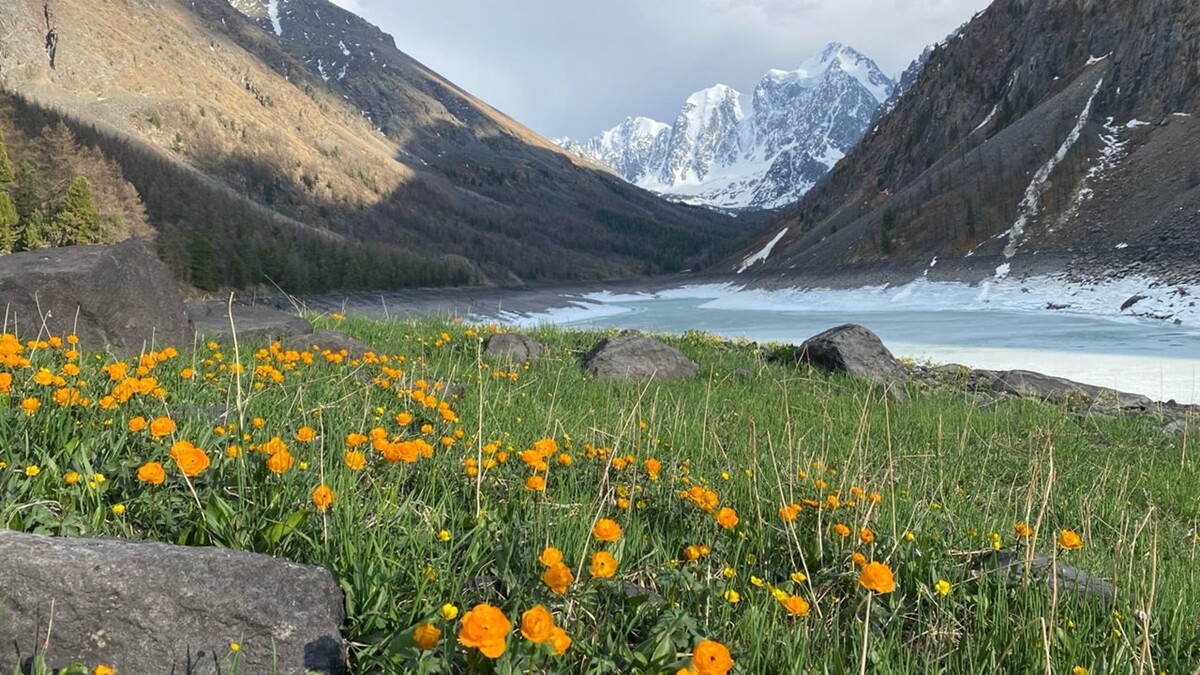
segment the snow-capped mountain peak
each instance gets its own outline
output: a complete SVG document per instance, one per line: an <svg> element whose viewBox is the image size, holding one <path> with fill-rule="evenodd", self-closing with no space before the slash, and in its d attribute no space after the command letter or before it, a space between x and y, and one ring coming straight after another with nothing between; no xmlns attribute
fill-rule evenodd
<svg viewBox="0 0 1200 675"><path fill-rule="evenodd" d="M606 165L639 186L687 201L726 208L774 208L795 201L818 180L863 136L876 109L890 94L895 84L867 57L847 45L832 43L794 70L769 70L749 95L744 94L722 83L690 94L671 125L635 116L583 143L562 139L557 143L573 152Z"/></svg>

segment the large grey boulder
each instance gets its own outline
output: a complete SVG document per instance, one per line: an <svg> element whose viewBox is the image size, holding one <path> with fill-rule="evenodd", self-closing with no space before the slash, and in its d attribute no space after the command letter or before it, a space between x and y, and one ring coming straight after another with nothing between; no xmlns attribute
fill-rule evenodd
<svg viewBox="0 0 1200 675"><path fill-rule="evenodd" d="M331 574L326 569L287 562L261 555L213 548L185 548L154 542L134 542L116 539L65 539L0 530L0 661L6 669L27 661L48 640L47 664L56 669L75 662L110 665L120 673L189 673L201 675L226 671L231 642L240 645L243 673L343 673L346 667L345 649L338 629L344 618L343 597Z"/></svg>
<svg viewBox="0 0 1200 675"><path fill-rule="evenodd" d="M27 339L76 333L85 349L101 350L107 347L121 355L137 354L146 347L191 346L194 335L193 325L185 310L183 298L168 268L153 253L148 243L134 239L115 245L72 246L37 250L0 256L0 313L6 317L5 329Z"/></svg>
<svg viewBox="0 0 1200 675"><path fill-rule="evenodd" d="M908 379L908 371L892 354L872 331L858 324L846 324L828 330L810 338L794 350L792 357L796 362L807 363L829 372L845 374L855 378L881 383L891 383L902 382Z"/></svg>
<svg viewBox="0 0 1200 675"><path fill-rule="evenodd" d="M614 337L604 338L593 347L583 360L586 371L598 379L607 380L656 380L663 381L695 378L699 372L699 366L676 349L656 339L635 335L619 335Z"/></svg>
<svg viewBox="0 0 1200 675"><path fill-rule="evenodd" d="M235 330L238 342L269 342L293 336L313 334L314 330L310 323L298 315L261 305L232 305L233 321L230 320L230 307L225 301L190 300L185 304L198 333L226 343L233 338Z"/></svg>
<svg viewBox="0 0 1200 675"><path fill-rule="evenodd" d="M490 336L483 353L484 358L501 361L532 361L540 358L543 348L540 342L529 336L517 333L499 333Z"/></svg>
<svg viewBox="0 0 1200 675"><path fill-rule="evenodd" d="M986 386L997 392L1017 397L1028 398L1057 403L1071 403L1113 411L1147 411L1154 407L1153 401L1144 395L1127 393L1104 387L1085 384L1062 378L1024 370L991 371L977 370L974 374L977 387Z"/></svg>

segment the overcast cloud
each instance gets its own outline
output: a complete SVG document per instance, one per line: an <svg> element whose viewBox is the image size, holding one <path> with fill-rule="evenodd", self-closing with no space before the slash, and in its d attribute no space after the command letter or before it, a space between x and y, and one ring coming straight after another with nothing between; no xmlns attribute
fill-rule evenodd
<svg viewBox="0 0 1200 675"><path fill-rule="evenodd" d="M672 122L689 93L721 82L748 94L768 68L791 70L833 40L849 44L875 60L890 75L898 74L928 43L937 42L989 4L985 0L333 0L391 33L399 48L467 90L545 136L586 138L634 114Z"/></svg>

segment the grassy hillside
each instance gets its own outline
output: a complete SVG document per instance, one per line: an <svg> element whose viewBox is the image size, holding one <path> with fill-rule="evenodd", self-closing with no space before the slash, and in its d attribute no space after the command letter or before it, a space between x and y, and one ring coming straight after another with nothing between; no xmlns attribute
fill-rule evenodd
<svg viewBox="0 0 1200 675"><path fill-rule="evenodd" d="M729 649L736 673L797 672L974 673L985 672L1191 672L1200 655L1194 619L1200 613L1195 446L1167 444L1148 418L1094 418L1030 401L976 405L957 393L916 391L903 405L878 400L868 385L767 363L754 348L695 333L668 340L701 364L698 380L665 384L613 384L586 379L577 360L601 335L548 329L536 331L549 355L535 363L487 364L478 355L489 328L442 320L383 322L320 316L315 323L345 329L381 350L359 361L332 354L287 352L264 345L202 346L195 355L162 351L125 366L79 347L0 342L0 519L10 529L73 536L95 533L251 550L329 567L345 588L354 672L489 672L491 659L457 641L468 610L482 602L498 607L514 626L495 662L495 672L673 673L707 654L716 658L697 672L723 672L719 644ZM1008 585L991 573L974 579L968 560L996 548L1022 555L1037 551L1111 581L1121 590L1113 604L1069 594L1054 600L1044 583ZM521 614L542 604L571 640L536 646L520 636ZM442 381L464 386L461 396L442 398ZM159 387L124 397L145 376ZM154 485L150 462L162 464L165 481ZM271 646L242 643L242 653Z"/></svg>
<svg viewBox="0 0 1200 675"><path fill-rule="evenodd" d="M673 205L575 158L408 57L379 29L325 0L289 1L282 36L248 18L224 0L167 0L153 5L57 0L50 20L61 43L52 69L44 49L47 24L40 0L14 0L0 16L0 87L21 99L12 106L27 116L55 118L116 162L140 196L164 257L184 280L203 288L280 286L295 294L327 290L621 277L678 271L717 259L740 246L738 236L752 226L700 208Z"/></svg>

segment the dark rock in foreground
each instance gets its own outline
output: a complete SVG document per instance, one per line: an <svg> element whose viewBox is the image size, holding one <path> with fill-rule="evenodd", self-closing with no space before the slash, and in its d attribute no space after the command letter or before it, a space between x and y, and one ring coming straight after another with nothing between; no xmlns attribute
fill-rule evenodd
<svg viewBox="0 0 1200 675"><path fill-rule="evenodd" d="M699 366L677 350L656 339L635 335L621 335L603 339L582 359L588 373L601 380L653 380L663 381L695 378L699 372Z"/></svg>
<svg viewBox="0 0 1200 675"><path fill-rule="evenodd" d="M1117 588L1108 581L1092 575L1064 561L1061 557L1056 560L1035 552L1029 560L1027 576L1026 571L1026 557L1022 552L1000 550L986 553L971 561L972 574L977 577L994 576L1011 585L1019 585L1028 580L1045 586L1048 590L1053 588L1060 597L1078 594L1108 603L1116 598Z"/></svg>
<svg viewBox="0 0 1200 675"><path fill-rule="evenodd" d="M858 324L846 324L823 332L806 340L802 345L793 349L790 361L810 364L828 372L845 374L857 378L880 383L902 382L908 379L908 372L872 331Z"/></svg>
<svg viewBox="0 0 1200 675"><path fill-rule="evenodd" d="M484 358L522 362L535 360L541 357L543 346L536 340L528 336L517 333L499 333L490 336L483 353Z"/></svg>
<svg viewBox="0 0 1200 675"><path fill-rule="evenodd" d="M67 539L0 531L0 661L7 668L26 662L45 641L48 625L52 622L47 664L58 668L74 662L107 664L121 673L206 673L222 671L232 642L239 642L243 673L344 673L347 662L339 627L344 618L342 593L328 570L283 561L261 555L213 548L185 548L154 542L134 542L116 539Z"/></svg>
<svg viewBox="0 0 1200 675"><path fill-rule="evenodd" d="M234 304L232 326L229 315L229 308L226 303L210 301L188 301L185 306L199 333L222 342L231 341L236 328L236 337L241 342L255 342L280 340L292 336L312 334L314 330L309 322L299 316L262 305L251 306Z"/></svg>
<svg viewBox="0 0 1200 675"><path fill-rule="evenodd" d="M183 298L169 269L154 254L146 242L134 239L115 245L71 246L0 255L0 312L6 312L6 330L25 340L73 333L79 336L84 349L100 351L107 348L123 356L138 354L144 349L172 346L184 348L193 344L194 328L185 310Z"/></svg>

